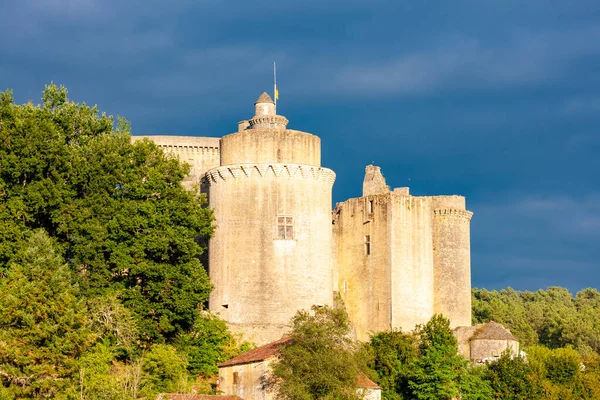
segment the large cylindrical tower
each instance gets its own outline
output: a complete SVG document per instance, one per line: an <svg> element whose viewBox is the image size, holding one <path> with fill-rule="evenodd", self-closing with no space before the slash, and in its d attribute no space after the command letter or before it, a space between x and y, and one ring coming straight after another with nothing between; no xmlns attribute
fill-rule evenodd
<svg viewBox="0 0 600 400"><path fill-rule="evenodd" d="M473 213L466 210L465 198L461 196L436 196L432 198L433 212L433 246L434 268L434 312L442 314L450 320L451 327L471 325L471 280L470 247L470 221Z"/></svg>
<svg viewBox="0 0 600 400"><path fill-rule="evenodd" d="M308 309L313 305L333 304L331 207L334 172L320 166L320 138L307 133L286 129L287 119L276 114L274 103L265 92L255 104L257 114L251 119L240 123L238 132L226 136L221 139L221 166L207 172L206 179L209 184L209 201L214 210L217 228L209 246L210 278L215 288L210 297L210 309L228 322L232 330L244 333L244 337L259 344L281 337L292 316L300 309Z"/></svg>

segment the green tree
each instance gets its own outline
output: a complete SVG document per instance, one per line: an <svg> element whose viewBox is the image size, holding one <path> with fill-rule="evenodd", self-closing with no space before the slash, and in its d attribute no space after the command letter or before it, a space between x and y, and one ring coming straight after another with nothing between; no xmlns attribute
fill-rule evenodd
<svg viewBox="0 0 600 400"><path fill-rule="evenodd" d="M0 279L0 383L11 390L16 397L25 397L36 398L51 397L67 389L78 370L76 358L97 338L87 327L87 312L84 301L79 297L79 289L72 281L71 273L59 255L55 253L52 241L42 229L32 234L27 243L13 259L4 279Z"/></svg>
<svg viewBox="0 0 600 400"><path fill-rule="evenodd" d="M514 357L509 353L505 351L499 359L489 364L485 375L493 391L495 399L518 400L523 400L536 399L540 398L540 388L537 381L534 376L534 372L526 360L521 357Z"/></svg>
<svg viewBox="0 0 600 400"><path fill-rule="evenodd" d="M377 381L382 389L382 397L387 400L404 399L408 399L410 395L408 392L408 382L409 368L410 364L416 360L418 356L417 337L412 334L406 334L398 330L380 332L372 336L370 342L374 355L369 367L376 372L378 377Z"/></svg>
<svg viewBox="0 0 600 400"><path fill-rule="evenodd" d="M106 344L98 343L79 358L79 375L77 384L73 385L73 392L77 392L78 398L89 399L116 400L133 399L130 390L128 393L126 385L122 384L122 376L115 371L121 372L123 369L115 369L116 359L114 349Z"/></svg>
<svg viewBox="0 0 600 400"><path fill-rule="evenodd" d="M43 228L57 241L86 296L90 297L117 293L123 305L130 310L137 323L140 337L147 343L168 341L189 330L195 322L199 306L207 300L211 288L208 277L199 260L206 240L212 233L212 213L199 195L185 190L180 184L189 169L148 141L131 142L128 123L121 119L113 130L114 120L95 108L69 101L66 88L50 85L44 90L42 104L14 105L11 92L0 93L0 223L0 272L34 229Z"/></svg>
<svg viewBox="0 0 600 400"><path fill-rule="evenodd" d="M548 289L535 292L524 291L518 292L510 288L497 291L488 291L484 289L473 289L473 315L475 323L487 322L493 320L501 323L510 329L513 334L519 338L522 346L526 347L541 344L550 348L559 348L571 345L583 355L599 354L600 348L600 293L595 289L584 289L573 297L566 288L550 287Z"/></svg>
<svg viewBox="0 0 600 400"><path fill-rule="evenodd" d="M188 393L187 361L173 346L161 344L156 344L151 347L150 351L143 356L142 361L142 370L144 373L145 384L140 393L141 397L153 398L159 393L163 392L168 393Z"/></svg>
<svg viewBox="0 0 600 400"><path fill-rule="evenodd" d="M325 399L358 399L362 397L358 392L357 375L366 363L363 349L349 338L350 328L347 314L342 305L334 307L326 306L322 307L312 306L312 312L301 310L292 318L290 335L291 343L281 349L280 358L273 366L273 371L276 381L271 383L277 390L277 398L294 400Z"/></svg>
<svg viewBox="0 0 600 400"><path fill-rule="evenodd" d="M217 374L218 370L217 365L246 351L251 349L252 345L247 342L239 343L238 338L229 331L225 322L214 315L205 311L200 314L191 330L177 337L173 344L182 353L187 354L188 360L188 371L193 376L201 375L205 377L209 377Z"/></svg>
<svg viewBox="0 0 600 400"><path fill-rule="evenodd" d="M417 327L416 331L420 340L419 348L420 356L411 364L408 383L412 398L420 400L443 400L456 398L459 396L464 399L491 399L491 390L487 382L483 380L479 371L470 367L468 362L457 354L457 341L449 326L449 320L441 315L434 315L428 323Z"/></svg>

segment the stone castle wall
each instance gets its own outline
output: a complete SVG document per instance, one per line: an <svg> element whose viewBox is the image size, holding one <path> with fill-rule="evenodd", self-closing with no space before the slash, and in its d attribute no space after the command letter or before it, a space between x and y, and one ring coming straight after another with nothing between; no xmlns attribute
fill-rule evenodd
<svg viewBox="0 0 600 400"><path fill-rule="evenodd" d="M332 304L334 291L341 294L359 339L367 340L370 333L393 328L411 330L418 324L426 323L434 313L441 313L450 319L452 327L471 324L470 237L471 212L466 210L464 196L410 196L408 188L389 189L379 167L367 166L363 183L363 196L338 203L331 215L332 188L336 173L321 166L320 137L308 133L287 129L287 119L276 114L276 108L269 96L264 93L255 104L256 116L239 123L237 132L219 138L168 136L136 136L132 140L147 138L192 167L184 183L188 187L201 183L215 214L217 228L209 245L208 270L214 287L209 303L211 311L220 314L234 332L245 333L243 338L262 344L279 338L287 329L290 318L300 309L309 309L313 305ZM291 228L294 233L281 237L282 220L284 230Z"/></svg>
<svg viewBox="0 0 600 400"><path fill-rule="evenodd" d="M208 137L195 137L177 136L153 135L151 136L132 136L132 141L147 139L151 140L166 152L177 156L180 160L189 164L191 168L190 173L184 180L184 184L187 188L191 188L193 184L198 184L207 171L220 165L220 138Z"/></svg>
<svg viewBox="0 0 600 400"><path fill-rule="evenodd" d="M320 166L320 140L317 136L298 131L285 129L287 118L275 115L275 106L265 93L256 103L256 114L247 124L241 124L240 131L221 138L221 166L207 171L206 180L209 186L209 203L214 211L217 227L209 246L210 278L215 288L209 302L211 311L220 314L229 324L232 330L244 333L245 338L260 344L280 338L287 330L287 325L297 310L333 303L333 268L331 218L332 187L335 179L334 172Z"/></svg>
<svg viewBox="0 0 600 400"><path fill-rule="evenodd" d="M261 129L249 129L223 137L221 141L221 165L249 163L260 163L264 164L281 163L303 164L317 166L321 166L321 148L319 137L308 133L292 130L283 130L263 128Z"/></svg>
<svg viewBox="0 0 600 400"><path fill-rule="evenodd" d="M433 314L434 295L432 237L432 212L430 199L425 197L405 196L399 196L392 194L390 198L393 209L392 223L390 227L392 259L391 282L393 288L392 299L392 326L406 331L412 331L417 324L425 324Z"/></svg>
<svg viewBox="0 0 600 400"><path fill-rule="evenodd" d="M473 214L465 209L465 198L461 196L432 196L433 206L433 245L435 302L434 309L435 313L440 313L450 319L452 328L459 326L471 326L471 306L470 221Z"/></svg>
<svg viewBox="0 0 600 400"><path fill-rule="evenodd" d="M337 287L346 305L358 338L367 341L369 333L392 328L407 331L413 330L417 324L424 324L436 313L441 313L451 320L451 326L470 325L471 316L469 226L471 213L465 210L465 198L460 196L410 196L408 188L389 189L379 167L367 166L363 184L363 197L351 199L337 204L333 214L334 251L336 259L334 274L338 283Z"/></svg>
<svg viewBox="0 0 600 400"><path fill-rule="evenodd" d="M331 215L331 191L335 175L331 170L318 167L293 164L239 164L226 166L209 171L210 192L209 203L213 205L217 226L209 248L210 270L211 281L215 287L210 298L210 309L229 322L235 331L244 331L248 339L261 343L280 338L291 318L298 309L308 309L315 304L332 304ZM284 239L279 237L278 217L292 217L293 237Z"/></svg>
<svg viewBox="0 0 600 400"><path fill-rule="evenodd" d="M392 291L390 278L391 272L391 245L389 231L391 216L389 208L389 196L373 196L355 198L337 205L333 213L333 225L335 264L335 274L337 282L337 289L343 300L358 338L366 341L370 332L391 329Z"/></svg>

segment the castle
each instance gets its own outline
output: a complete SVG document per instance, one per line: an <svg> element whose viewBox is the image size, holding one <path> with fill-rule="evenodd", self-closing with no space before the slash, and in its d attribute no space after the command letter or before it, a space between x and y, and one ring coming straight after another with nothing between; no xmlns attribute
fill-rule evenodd
<svg viewBox="0 0 600 400"><path fill-rule="evenodd" d="M466 210L463 196L411 196L408 188L389 189L378 166L367 165L363 183L363 196L332 205L332 188L336 174L321 165L320 137L305 132L287 129L288 119L276 114L276 106L268 94L263 93L255 103L255 116L238 123L238 131L220 138L163 136L145 136L192 166L185 185L201 184L215 215L217 227L209 245L208 270L214 288L209 301L210 310L220 315L234 331L260 345L280 338L297 310L333 303L334 294L339 293L344 301L358 339L366 340L371 332L394 328L409 330L429 320L434 313L441 313L450 319L452 327L471 326L470 238L471 212Z"/></svg>

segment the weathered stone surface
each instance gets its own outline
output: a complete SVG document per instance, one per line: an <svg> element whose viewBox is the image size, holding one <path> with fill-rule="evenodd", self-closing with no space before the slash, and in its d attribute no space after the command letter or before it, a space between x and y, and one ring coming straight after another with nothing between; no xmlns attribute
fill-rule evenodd
<svg viewBox="0 0 600 400"><path fill-rule="evenodd" d="M338 203L331 214L332 187L336 173L321 166L321 144L318 136L286 128L287 119L276 114L276 105L265 92L255 104L255 116L238 124L238 131L220 139L167 136L147 136L160 146L193 166L185 185L202 181L215 214L217 228L209 246L209 273L215 288L210 299L210 309L226 320L233 331L260 345L278 339L286 331L289 320L297 310L321 304L332 304L334 291L342 294L358 339L367 340L369 333L392 328L408 331L428 321L435 312L449 317L452 327L471 325L470 234L471 212L466 210L465 198L461 196L411 196L408 187L390 190L378 166L367 165L363 182L363 196Z"/></svg>
<svg viewBox="0 0 600 400"><path fill-rule="evenodd" d="M185 178L184 185L190 189L194 184L199 184L201 179L207 171L220 165L220 138L212 137L199 137L150 135L151 136L132 136L132 141L148 139L154 142L165 151L176 156L182 161L187 163L191 166L190 174Z"/></svg>

